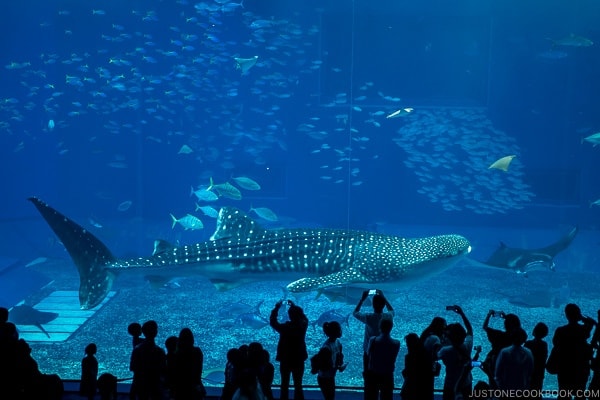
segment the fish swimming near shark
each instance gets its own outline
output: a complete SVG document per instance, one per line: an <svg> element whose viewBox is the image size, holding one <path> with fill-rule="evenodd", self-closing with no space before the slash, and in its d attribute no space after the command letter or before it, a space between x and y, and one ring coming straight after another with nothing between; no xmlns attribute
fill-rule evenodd
<svg viewBox="0 0 600 400"><path fill-rule="evenodd" d="M541 267L545 269L554 270L554 259L556 255L567 248L574 239L578 232L578 228L574 227L564 236L554 243L545 247L534 249L512 248L501 242L497 250L482 264L495 267L508 269L520 273L526 273L531 270Z"/></svg>
<svg viewBox="0 0 600 400"><path fill-rule="evenodd" d="M90 232L37 198L29 198L64 245L77 267L80 277L79 300L82 309L90 309L99 304L109 292L117 273L140 271L144 274L162 274L169 276L203 275L216 284L230 283L238 284L250 281L284 280L293 281L286 286L289 292L306 292L342 285L397 284L424 279L453 265L464 255L471 251L470 242L462 236L454 234L417 238L405 238L361 231L326 229L284 229L266 230L237 208L225 207L219 211L216 230L209 241L176 247L163 246L151 256L123 260L117 259L103 243Z"/></svg>

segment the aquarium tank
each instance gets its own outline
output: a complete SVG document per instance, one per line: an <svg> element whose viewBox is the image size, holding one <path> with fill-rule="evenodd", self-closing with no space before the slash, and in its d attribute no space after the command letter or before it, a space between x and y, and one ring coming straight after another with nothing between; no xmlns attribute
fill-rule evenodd
<svg viewBox="0 0 600 400"><path fill-rule="evenodd" d="M599 300L600 148L600 3L589 0L574 1L236 0L33 1L3 3L0 18L2 61L0 108L2 199L0 211L0 305L11 309L10 317L30 346L42 372L78 380L85 345L96 342L100 371L128 379L132 339L126 329L131 322L158 321L158 344L189 326L204 354L205 385L221 386L228 349L257 341L269 351L274 365L278 335L269 325L269 316L276 302L288 298L303 308L310 322L306 338L309 356L315 354L325 340L321 324L333 320L340 322L347 369L337 375L337 385L361 388L363 326L352 314L364 290L381 289L395 310L392 336L402 340L410 332L420 334L436 315L457 323L461 318L445 307L460 304L474 327L474 344L483 346L482 358L491 348L481 325L489 310L517 313L528 336L538 321L550 326L549 343L556 328L566 323L564 305L577 302L584 314L596 318ZM396 367L396 386L401 386L406 347L403 341ZM303 384L316 386L316 377L306 372ZM555 376L546 375L545 387L556 388ZM473 369L474 381L487 379L483 371ZM490 326L502 329L501 318L492 318ZM435 388L443 386L443 369ZM361 311L373 309L368 299Z"/></svg>

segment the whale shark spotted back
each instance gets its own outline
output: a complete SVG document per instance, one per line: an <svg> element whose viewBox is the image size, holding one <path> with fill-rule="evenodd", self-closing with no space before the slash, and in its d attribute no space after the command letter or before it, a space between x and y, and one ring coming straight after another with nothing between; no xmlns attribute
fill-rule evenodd
<svg viewBox="0 0 600 400"><path fill-rule="evenodd" d="M111 288L117 272L143 269L168 276L204 275L214 283L241 283L253 280L287 280L287 290L294 292L318 290L340 285L385 283L407 281L425 278L454 264L461 256L470 252L471 246L466 238L455 234L416 238L405 238L361 231L329 229L265 229L240 210L226 206L219 211L216 230L209 241L175 247L162 245L152 256L122 260L115 258L107 247L90 232L37 198L29 198L65 246L78 269L80 280L79 296L81 307L85 309L92 308L101 302Z"/></svg>

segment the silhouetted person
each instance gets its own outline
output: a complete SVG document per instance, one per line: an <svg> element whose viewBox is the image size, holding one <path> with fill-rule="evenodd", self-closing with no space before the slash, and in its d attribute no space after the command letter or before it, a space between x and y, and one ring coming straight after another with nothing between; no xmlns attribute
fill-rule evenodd
<svg viewBox="0 0 600 400"><path fill-rule="evenodd" d="M14 372L13 378L16 379L14 383L19 395L15 399L42 399L53 400L62 398L63 389L63 385L59 376L55 374L42 374L39 370L37 362L31 356L31 347L22 339L17 340L19 341L14 342L16 354L12 368Z"/></svg>
<svg viewBox="0 0 600 400"><path fill-rule="evenodd" d="M98 378L97 385L101 400L117 400L117 378L113 375L109 373L102 373Z"/></svg>
<svg viewBox="0 0 600 400"><path fill-rule="evenodd" d="M499 389L504 390L526 390L530 388L531 381L534 365L533 355L529 349L523 346L527 338L526 332L521 328L517 328L511 332L512 345L502 349L498 355L495 370L495 381Z"/></svg>
<svg viewBox="0 0 600 400"><path fill-rule="evenodd" d="M367 348L368 368L365 375L365 400L391 400L393 396L395 363L400 347L400 341L392 338L391 333L393 326L393 322L391 319L383 318L380 323L380 334L370 338Z"/></svg>
<svg viewBox="0 0 600 400"><path fill-rule="evenodd" d="M174 392L174 383L176 378L175 359L175 354L177 349L178 337L176 336L170 336L165 340L166 356L165 379L165 387L168 393L173 394Z"/></svg>
<svg viewBox="0 0 600 400"><path fill-rule="evenodd" d="M133 349L143 342L142 333L142 326L138 322L134 322L129 324L127 329L128 333L132 336L132 347ZM129 396L130 400L136 400L137 398L136 380L134 379L131 384Z"/></svg>
<svg viewBox="0 0 600 400"><path fill-rule="evenodd" d="M430 368L432 373L428 375L428 381L423 381L422 384L427 386L427 389L424 388L420 395L426 396L422 400L433 400L434 396L434 389L435 377L439 376L441 369L441 365L438 360L437 355L438 351L445 345L447 344L447 340L445 336L445 332L447 325L446 319L437 316L432 319L430 324L421 334L420 339L426 352L430 364Z"/></svg>
<svg viewBox="0 0 600 400"><path fill-rule="evenodd" d="M407 352L405 356L405 366L402 372L404 382L401 391L401 396L402 400L422 400L430 398L433 394L433 387L430 388L430 382L433 375L431 360L431 356L427 352L422 342L416 333L409 333L405 338L407 348Z"/></svg>
<svg viewBox="0 0 600 400"><path fill-rule="evenodd" d="M164 350L155 344L155 339L158 333L158 326L156 322L151 320L144 323L142 327L142 331L145 338L143 342L134 348L132 353L130 365L130 369L134 374L133 379L137 394L139 400L162 400L162 383L166 364L166 358Z"/></svg>
<svg viewBox="0 0 600 400"><path fill-rule="evenodd" d="M446 334L450 344L442 347L438 352L438 357L444 364L446 373L444 382L443 393L443 400L454 400L457 395L462 395L465 399L470 395L472 382L472 378L470 370L471 353L473 346L473 332L471 324L460 306L456 305L449 310L458 314L462 319L465 327L458 323L454 323L447 325Z"/></svg>
<svg viewBox="0 0 600 400"><path fill-rule="evenodd" d="M345 367L343 360L342 344L339 339L342 335L342 328L338 321L332 321L323 323L323 331L327 338L321 348L325 348L329 350L328 353L330 358L330 362L326 363L328 368L318 371L317 376L317 382L325 400L333 400L335 397L335 377L338 370L343 371Z"/></svg>
<svg viewBox="0 0 600 400"><path fill-rule="evenodd" d="M526 341L524 346L531 351L533 358L533 371L531 377L530 389L535 390L542 390L545 373L546 361L548 357L548 345L544 338L548 335L549 331L548 326L542 322L538 322L532 331L533 339Z"/></svg>
<svg viewBox="0 0 600 400"><path fill-rule="evenodd" d="M234 394L239 386L239 378L238 378L241 366L242 359L242 355L241 351L237 348L230 348L227 353L227 362L225 367L224 380L224 384L221 396L221 400L231 400Z"/></svg>
<svg viewBox="0 0 600 400"><path fill-rule="evenodd" d="M19 386L18 373L15 367L18 357L17 345L18 339L18 332L15 325L8 321L8 309L0 306L0 398L5 399L17 398L21 388Z"/></svg>
<svg viewBox="0 0 600 400"><path fill-rule="evenodd" d="M273 400L272 386L274 378L274 367L270 360L270 354L266 349L262 349L260 356L260 362L258 368L258 381L261 387L262 391L264 395L267 400Z"/></svg>
<svg viewBox="0 0 600 400"><path fill-rule="evenodd" d="M565 315L568 322L566 325L556 328L552 341L553 345L558 353L558 371L557 376L559 391L564 391L572 390L573 396L579 389L583 399L583 390L585 390L590 371L590 362L592 355L592 351L591 347L587 342L595 322L593 319L583 316L579 307L575 304L570 303L565 306ZM570 399L571 396L558 398Z"/></svg>
<svg viewBox="0 0 600 400"><path fill-rule="evenodd" d="M95 397L97 386L98 362L95 356L97 351L97 347L95 343L90 343L85 348L85 356L82 360L81 365L81 378L79 392L81 396L84 396L91 400Z"/></svg>
<svg viewBox="0 0 600 400"><path fill-rule="evenodd" d="M491 349L483 362L482 368L488 377L490 386L496 389L496 385L494 381L496 360L500 350L511 345L512 344L511 335L512 331L518 328L521 328L521 322L517 315L513 314L506 314L503 312L496 312L490 309L483 323L483 328L491 345ZM499 317L503 319L504 325L504 331L489 327L489 324L491 317Z"/></svg>
<svg viewBox="0 0 600 400"><path fill-rule="evenodd" d="M258 342L253 342L248 345L248 351L246 367L242 373L248 375L252 375L258 384L256 388L252 387L251 382L248 382L250 391L245 395L259 397L262 395L266 399L273 400L273 392L272 388L275 375L275 367L271 364L269 352Z"/></svg>
<svg viewBox="0 0 600 400"><path fill-rule="evenodd" d="M128 325L128 332L132 337L132 344L133 348L142 343L144 339L140 336L142 336L142 327L138 322L134 322Z"/></svg>
<svg viewBox="0 0 600 400"><path fill-rule="evenodd" d="M289 394L290 374L294 382L294 400L304 400L302 384L304 369L304 362L308 357L306 346L305 338L308 325L308 320L301 307L295 305L292 301L288 300L288 314L289 320L281 324L278 320L278 312L282 305L282 301L277 302L270 315L270 325L275 331L279 333L279 338L277 349L276 360L280 362L281 388L280 400L288 400Z"/></svg>
<svg viewBox="0 0 600 400"><path fill-rule="evenodd" d="M364 372L368 370L368 363L367 348L370 338L380 334L380 323L383 318L393 320L394 314L394 310L383 294L382 290L376 290L373 296L372 301L373 312L361 312L361 308L364 302L368 297L370 291L365 290L353 312L354 317L365 325L363 345L363 377L365 376ZM387 308L388 312L384 312L384 308Z"/></svg>
<svg viewBox="0 0 600 400"><path fill-rule="evenodd" d="M0 307L0 343L5 340L9 338L9 335L12 336L12 331L8 326L9 322L8 321L9 313L8 309L4 307ZM18 336L13 338L18 339Z"/></svg>
<svg viewBox="0 0 600 400"><path fill-rule="evenodd" d="M596 393L600 393L600 309L597 312L598 323L594 331L594 334L591 341L591 345L595 352L595 354L590 364L591 371L593 371L592 378L589 384L588 389L591 391L596 391ZM596 397L590 396L590 398L600 398L600 396L593 395Z"/></svg>
<svg viewBox="0 0 600 400"><path fill-rule="evenodd" d="M183 328L180 332L177 343L177 348L174 359L175 363L173 389L175 400L200 400L204 398L206 394L205 388L202 383L203 359L203 353L200 348L194 345L194 337L192 331L188 328Z"/></svg>

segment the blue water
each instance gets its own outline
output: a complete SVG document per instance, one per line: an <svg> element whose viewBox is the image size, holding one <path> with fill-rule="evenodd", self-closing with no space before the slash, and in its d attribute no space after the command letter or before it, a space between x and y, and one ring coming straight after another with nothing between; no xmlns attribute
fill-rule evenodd
<svg viewBox="0 0 600 400"><path fill-rule="evenodd" d="M598 108L600 53L600 7L596 2L520 1L243 1L243 5L224 1L86 1L5 3L0 14L1 55L0 110L2 205L3 256L29 261L39 256L61 260L59 276L73 274L68 284L58 281L56 288L77 290L77 278L71 260L25 198L36 194L98 235L117 256L148 254L156 237L182 244L209 239L216 221L196 210L190 190L231 181L232 177L248 177L260 184L260 191L241 190L242 200L221 197L211 206L267 207L278 216L278 222L260 221L270 227L320 227L365 229L412 236L454 232L464 234L475 244L473 257L484 261L501 239L517 247L545 246L576 224L583 232L558 266L561 279L545 277L557 288L575 272L595 277L598 248L598 189L600 148L581 139L600 131ZM222 306L243 295L252 306L268 290L263 315L281 295L281 283L214 294ZM123 333L129 320L151 318L153 310L144 309L148 288L127 279L120 288L124 297L139 299L137 315L125 316L118 307L113 311L124 321L114 330ZM101 324L83 331L71 346L60 344L59 356L76 360L60 374L76 378L81 350L101 328ZM506 304L502 291L474 301L467 286L456 294L484 314L488 300ZM184 231L180 225L172 229L170 213L179 218L191 213L203 220L204 230ZM168 323L172 334L190 322L188 309L182 307ZM313 319L336 306L304 299ZM182 284L164 296L171 299L198 292L197 286ZM228 344L224 343L208 357L211 369L221 365ZM431 288L422 283L406 302L410 311ZM488 168L495 160L515 154L507 171ZM530 318L545 317L561 321L560 311L550 308ZM106 361L122 375L126 373L126 359ZM595 293L583 298L573 295L574 300L591 303L588 312L593 314ZM420 331L431 317L423 311L423 320L413 328ZM260 331L265 341L275 340L268 328ZM523 284L511 276L499 286ZM52 355L53 346L41 345L37 351ZM454 299L443 294L439 310ZM253 330L239 338L240 343L257 335ZM386 118L399 110L398 118Z"/></svg>

